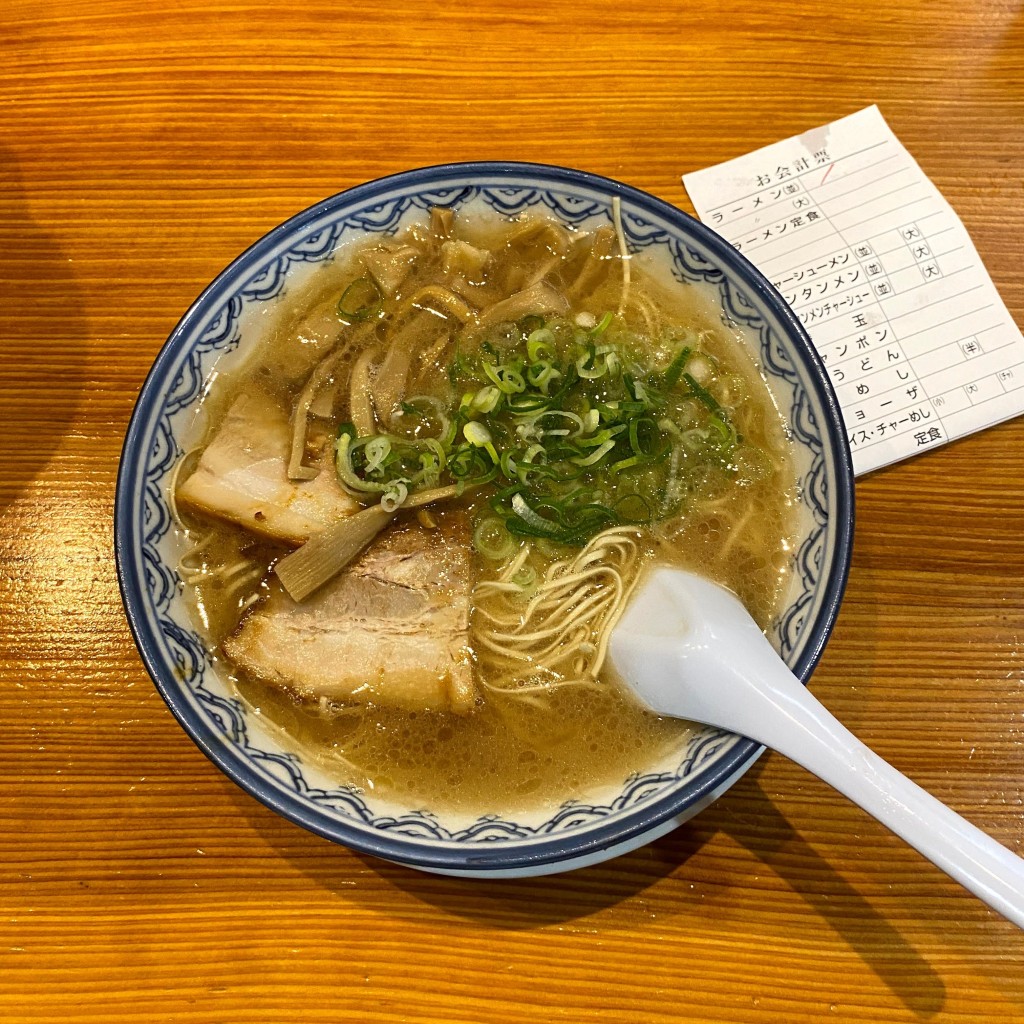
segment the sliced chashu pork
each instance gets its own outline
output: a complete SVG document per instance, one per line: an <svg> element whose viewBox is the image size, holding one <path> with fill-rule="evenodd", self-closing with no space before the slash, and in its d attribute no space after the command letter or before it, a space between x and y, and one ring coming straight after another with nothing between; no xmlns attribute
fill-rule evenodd
<svg viewBox="0 0 1024 1024"><path fill-rule="evenodd" d="M372 544L359 559L300 605L278 590L250 612L222 647L235 664L257 678L309 698L325 697L346 702L375 703L412 710L450 710L461 714L472 710L476 696L468 641L470 577L468 523L464 517L448 516L441 529L428 530L414 523L393 528Z"/></svg>
<svg viewBox="0 0 1024 1024"><path fill-rule="evenodd" d="M257 390L241 395L230 408L214 438L203 452L196 469L175 491L178 505L234 522L256 533L298 545L326 526L359 510L360 506L343 490L330 466L310 481L292 481L287 475L291 433L286 410L273 399Z"/></svg>

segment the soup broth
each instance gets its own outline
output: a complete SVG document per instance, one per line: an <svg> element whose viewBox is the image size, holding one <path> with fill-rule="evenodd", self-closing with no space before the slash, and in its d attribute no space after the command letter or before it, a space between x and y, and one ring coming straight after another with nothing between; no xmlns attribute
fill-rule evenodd
<svg viewBox="0 0 1024 1024"><path fill-rule="evenodd" d="M612 231L572 232L544 219L500 223L435 215L396 238L374 240L317 271L303 288L283 298L263 341L243 366L211 383L203 408L204 436L181 464L171 490L186 549L179 572L198 624L244 700L338 783L411 806L502 815L587 797L681 749L690 726L650 714L622 691L602 664L607 633L647 564L664 562L701 572L734 590L766 629L787 583L795 477L784 423L738 329L727 324L711 289L677 283L621 254ZM347 575L366 593L426 602L425 660L436 647L443 678L420 708L413 697L389 698L389 680L417 676L403 659L416 644L403 624L375 634L376 598L345 598L354 626L315 613L316 643L332 628L347 645L353 636L384 637L388 652L351 692L293 682L276 660L266 669L269 631L310 617ZM286 594L275 568L319 530L380 503L387 524L336 576L297 602ZM425 579L407 584L394 566L413 566L421 548L431 552ZM330 677L331 665L317 664L298 676ZM466 597L467 627L448 621ZM452 492L417 508L414 501L433 492ZM356 671L346 653L336 671ZM376 557L390 569L365 568Z"/></svg>

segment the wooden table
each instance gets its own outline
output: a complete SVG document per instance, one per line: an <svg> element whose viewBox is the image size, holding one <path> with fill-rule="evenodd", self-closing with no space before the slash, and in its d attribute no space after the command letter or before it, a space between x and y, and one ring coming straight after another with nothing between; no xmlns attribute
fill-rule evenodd
<svg viewBox="0 0 1024 1024"><path fill-rule="evenodd" d="M869 818L779 756L766 756L728 795L676 833L617 861L560 878L477 883L432 877L348 853L276 817L225 779L185 737L145 675L122 614L112 555L112 495L122 435L149 363L184 309L227 261L271 226L319 198L390 171L454 159L511 158L568 164L619 178L690 210L679 176L875 103L963 218L1012 313L1024 323L1024 14L1009 0L830 3L585 3L366 4L7 0L0 15L0 1013L2 1021L379 1022L1006 1022L1024 1019L1024 937ZM859 480L855 554L845 606L812 688L837 714L895 765L1015 850L1024 842L1024 420L1014 421Z"/></svg>

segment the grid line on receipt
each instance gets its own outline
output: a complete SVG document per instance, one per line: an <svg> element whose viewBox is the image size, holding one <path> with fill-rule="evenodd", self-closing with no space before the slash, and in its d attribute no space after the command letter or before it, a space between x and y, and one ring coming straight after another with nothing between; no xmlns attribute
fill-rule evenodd
<svg viewBox="0 0 1024 1024"><path fill-rule="evenodd" d="M961 221L885 123L876 106L718 166L682 177L699 216L760 267L809 332L837 392L858 475L886 465L1024 412L1024 339L997 293Z"/></svg>

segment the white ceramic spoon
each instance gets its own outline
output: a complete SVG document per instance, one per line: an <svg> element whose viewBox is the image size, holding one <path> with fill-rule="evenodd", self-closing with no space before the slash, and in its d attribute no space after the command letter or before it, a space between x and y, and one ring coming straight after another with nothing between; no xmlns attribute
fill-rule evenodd
<svg viewBox="0 0 1024 1024"><path fill-rule="evenodd" d="M659 567L642 579L610 638L609 655L615 669L645 704L660 714L692 720L738 733L785 754L851 799L994 909L1019 926L1024 928L1024 861L906 778L852 735L805 688L782 661L739 600L730 591L695 574Z"/></svg>

